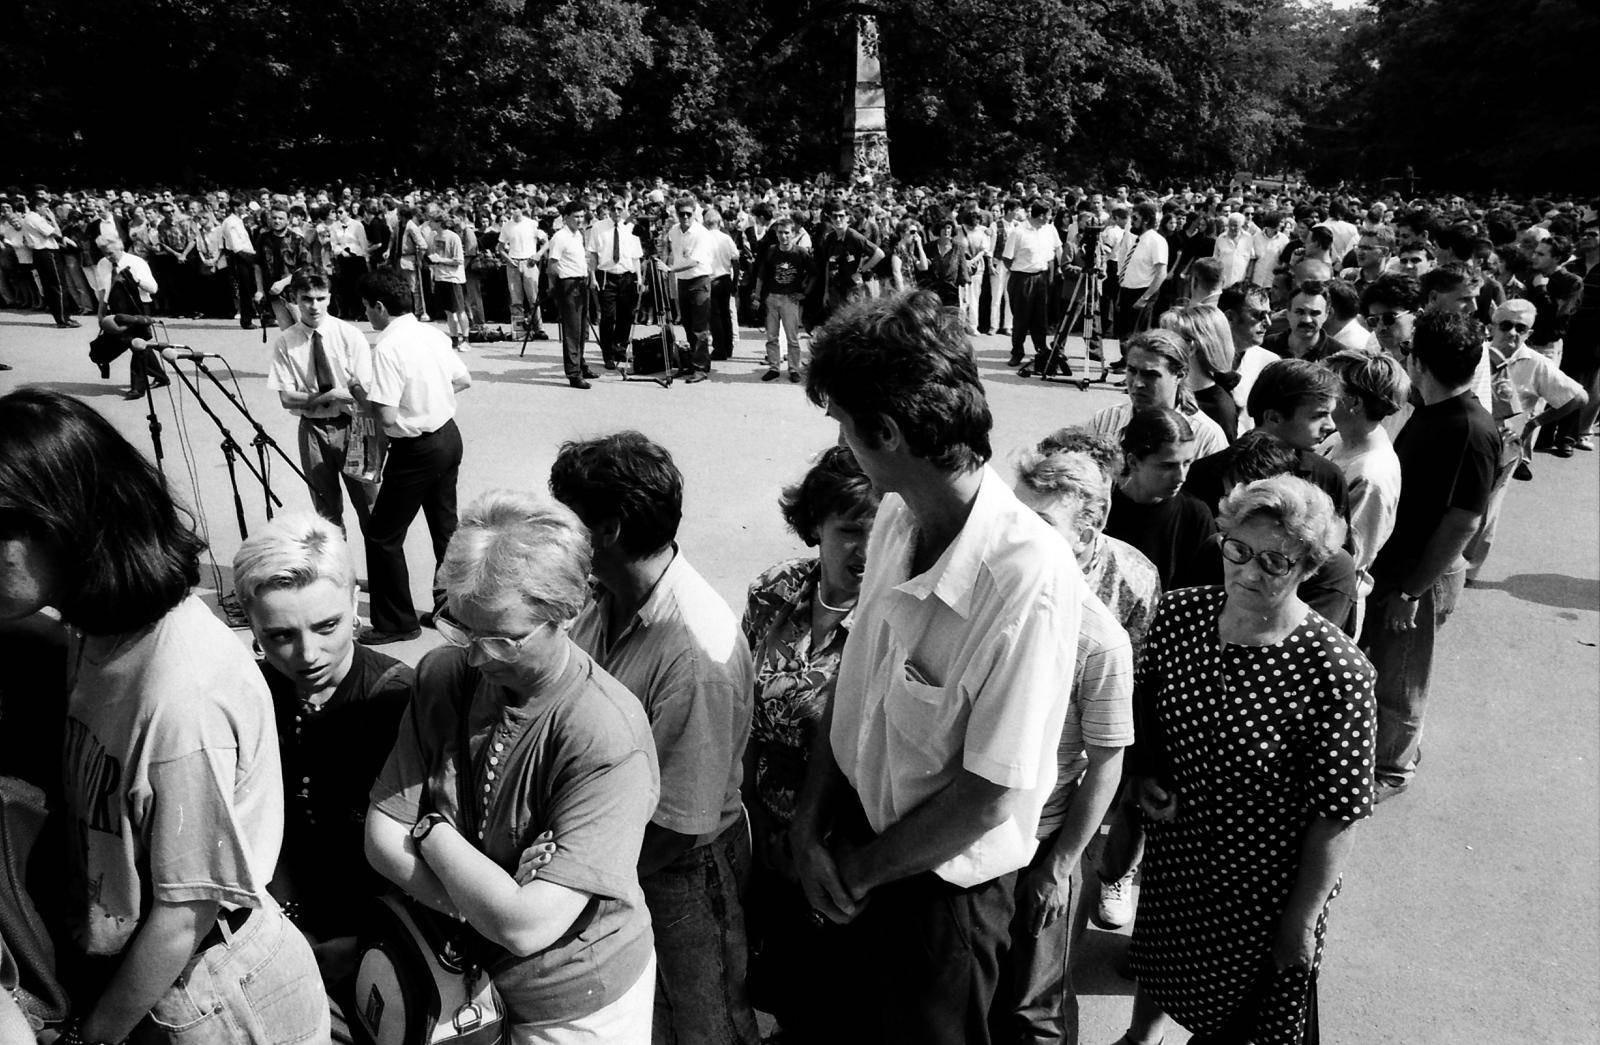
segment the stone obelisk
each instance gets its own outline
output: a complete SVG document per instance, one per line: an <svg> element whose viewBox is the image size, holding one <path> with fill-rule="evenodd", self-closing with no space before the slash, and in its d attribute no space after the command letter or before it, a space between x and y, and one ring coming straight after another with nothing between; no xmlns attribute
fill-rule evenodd
<svg viewBox="0 0 1600 1045"><path fill-rule="evenodd" d="M880 59L878 27L874 16L857 15L851 31L854 54L854 76L845 105L840 168L841 176L852 181L867 176L876 179L890 173L890 166L884 92Z"/></svg>

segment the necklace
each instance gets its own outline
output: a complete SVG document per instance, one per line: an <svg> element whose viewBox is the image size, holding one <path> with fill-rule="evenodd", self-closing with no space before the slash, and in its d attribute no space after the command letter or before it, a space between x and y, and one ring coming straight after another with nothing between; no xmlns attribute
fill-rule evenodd
<svg viewBox="0 0 1600 1045"><path fill-rule="evenodd" d="M853 602L851 606L841 607L834 606L827 602L823 596L820 583L816 588L815 597L816 602L824 609L830 612L841 614L845 614L855 607Z"/></svg>

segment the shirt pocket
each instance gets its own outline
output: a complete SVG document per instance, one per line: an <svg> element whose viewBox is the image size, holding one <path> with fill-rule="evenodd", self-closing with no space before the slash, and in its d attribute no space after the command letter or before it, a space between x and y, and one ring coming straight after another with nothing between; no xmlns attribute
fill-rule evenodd
<svg viewBox="0 0 1600 1045"><path fill-rule="evenodd" d="M905 652L899 649L891 659L887 688L884 699L888 753L896 778L910 782L942 774L953 761L958 765L969 710L952 684L934 685L922 680L922 673L909 665Z"/></svg>

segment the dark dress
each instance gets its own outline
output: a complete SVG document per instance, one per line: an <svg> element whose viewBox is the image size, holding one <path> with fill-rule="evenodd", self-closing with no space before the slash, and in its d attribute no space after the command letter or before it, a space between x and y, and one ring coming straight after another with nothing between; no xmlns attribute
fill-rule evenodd
<svg viewBox="0 0 1600 1045"><path fill-rule="evenodd" d="M1374 671L1350 639L1312 610L1288 637L1271 646L1222 645L1216 625L1225 602L1224 589L1209 586L1166 596L1144 647L1136 705L1140 718L1139 773L1163 778L1176 789L1177 813L1171 821L1149 823L1142 893L1129 957L1140 987L1175 1020L1196 1033L1236 1030L1258 1045L1302 1042L1322 949L1327 907L1318 918L1313 968L1273 972L1270 950L1296 878L1304 833L1315 816L1350 823L1370 815L1373 795Z"/></svg>

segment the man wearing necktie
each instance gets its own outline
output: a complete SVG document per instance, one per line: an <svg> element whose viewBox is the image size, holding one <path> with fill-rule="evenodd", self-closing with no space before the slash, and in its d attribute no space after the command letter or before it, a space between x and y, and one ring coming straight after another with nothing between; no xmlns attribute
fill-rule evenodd
<svg viewBox="0 0 1600 1045"><path fill-rule="evenodd" d="M614 369L625 360L638 296L638 268L643 250L633 226L627 219L626 203L621 195L613 195L609 203L602 202L597 207L599 219L589 229L588 251L599 294L599 311L598 336L603 364L606 369Z"/></svg>
<svg viewBox="0 0 1600 1045"><path fill-rule="evenodd" d="M299 310L299 321L276 336L267 387L277 392L284 408L299 417L298 446L313 506L318 514L344 527L341 482L348 492L364 534L378 486L361 482L343 473L353 416L372 381L372 350L364 334L355 325L330 315L330 283L327 275L303 270L294 277L288 289Z"/></svg>

